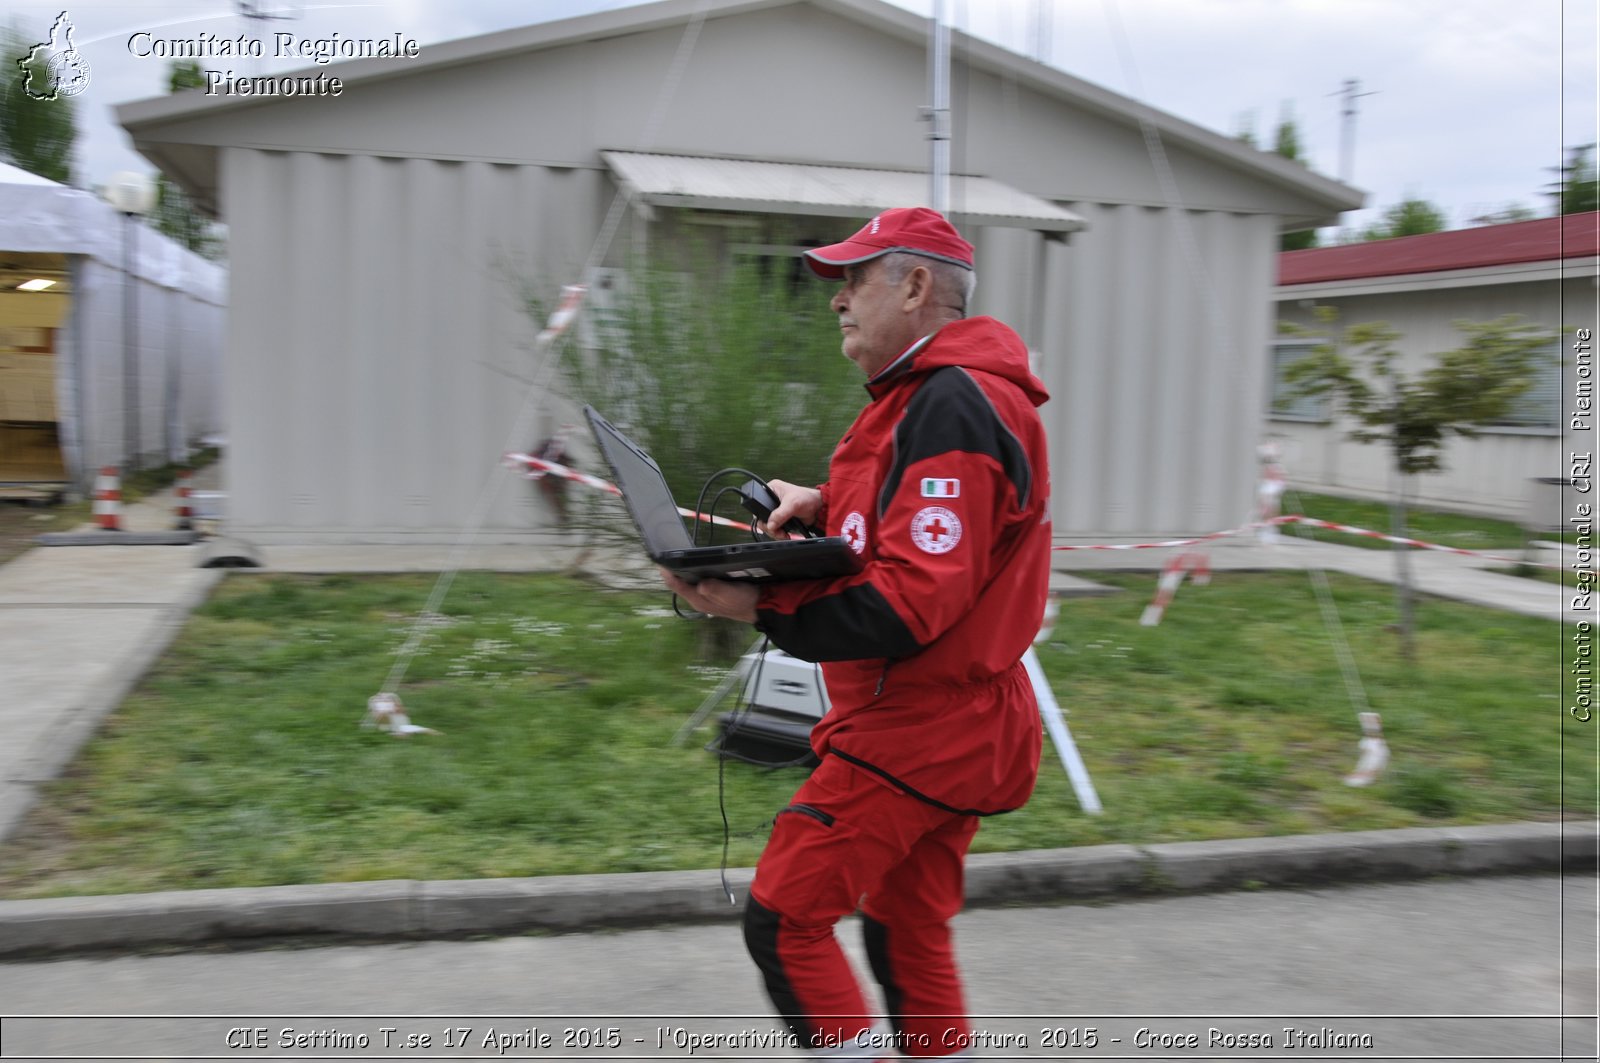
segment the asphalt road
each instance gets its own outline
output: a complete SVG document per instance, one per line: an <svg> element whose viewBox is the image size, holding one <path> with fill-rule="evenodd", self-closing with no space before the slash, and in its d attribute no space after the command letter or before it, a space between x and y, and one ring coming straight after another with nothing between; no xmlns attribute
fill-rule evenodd
<svg viewBox="0 0 1600 1063"><path fill-rule="evenodd" d="M1596 882L1571 874L1451 880L1317 890L1243 892L1079 906L971 911L957 921L958 942L967 972L979 1059L1596 1059ZM472 941L69 958L0 965L0 1055L7 1059L522 1058L588 1060L650 1058L790 1059L801 1053L771 1042L777 1031L743 950L736 923L630 931ZM846 925L846 945L861 959L853 927Z"/></svg>

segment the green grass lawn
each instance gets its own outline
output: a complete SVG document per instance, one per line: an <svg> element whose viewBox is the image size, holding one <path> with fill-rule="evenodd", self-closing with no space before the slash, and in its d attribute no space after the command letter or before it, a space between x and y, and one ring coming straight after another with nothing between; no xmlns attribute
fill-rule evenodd
<svg viewBox="0 0 1600 1063"><path fill-rule="evenodd" d="M717 867L723 843L716 758L702 749L708 730L681 748L670 740L720 678L727 663L697 660L702 627L671 615L667 594L617 592L562 575L461 574L400 690L415 721L443 732L402 741L357 726L433 585L433 576L294 576L245 573L229 576L64 778L50 785L24 828L0 853L0 896L17 897L404 878L442 879ZM1409 668L1396 659L1389 587L1336 576L1333 591L1372 706L1382 713L1394 762L1377 786L1353 790L1341 782L1356 761L1359 727L1306 575L1219 574L1208 587L1184 586L1158 628L1138 626L1154 574L1098 575L1127 593L1070 602L1040 655L1106 810L1084 815L1047 740L1038 791L1026 810L986 821L977 849L1004 850L1553 818L1595 792L1594 730L1568 718L1559 699L1563 648L1558 624L1429 599L1419 605L1419 664ZM725 785L734 866L755 862L771 816L803 778L803 769L767 770L730 762Z"/></svg>

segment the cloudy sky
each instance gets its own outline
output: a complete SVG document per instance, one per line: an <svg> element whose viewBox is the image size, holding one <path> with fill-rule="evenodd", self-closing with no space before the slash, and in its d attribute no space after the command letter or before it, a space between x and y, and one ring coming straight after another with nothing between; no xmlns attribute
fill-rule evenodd
<svg viewBox="0 0 1600 1063"><path fill-rule="evenodd" d="M1314 170L1341 176L1341 88L1347 79L1359 80L1362 96L1351 145L1352 183L1369 192L1369 209L1345 219L1358 228L1404 197L1421 197L1440 207L1453 227L1514 205L1548 213L1546 190L1564 157L1564 147L1597 140L1596 0L945 0L946 21L962 29L1227 135L1253 128L1259 143L1270 143L1281 114L1293 114ZM231 37L250 30L236 0L10 0L0 19L42 35L65 6L75 26L75 43L90 65L91 83L80 97L79 184L96 186L121 169L150 169L111 120L111 105L164 93L167 62L130 55L128 37L141 30L190 39L205 31ZM259 35L290 27L299 36L377 37L401 33L427 44L603 9L636 6L623 0L369 0L355 4L313 0L253 0L295 14L293 22L254 23ZM239 75L276 73L308 64L266 59L239 63ZM891 0L921 15L932 13L932 0Z"/></svg>

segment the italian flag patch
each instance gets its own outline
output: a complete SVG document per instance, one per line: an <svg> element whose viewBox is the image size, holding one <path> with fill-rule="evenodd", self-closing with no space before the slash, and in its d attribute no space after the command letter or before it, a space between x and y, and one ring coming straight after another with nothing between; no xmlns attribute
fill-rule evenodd
<svg viewBox="0 0 1600 1063"><path fill-rule="evenodd" d="M921 482L921 493L922 497L939 498L954 498L960 496L959 479L923 478Z"/></svg>

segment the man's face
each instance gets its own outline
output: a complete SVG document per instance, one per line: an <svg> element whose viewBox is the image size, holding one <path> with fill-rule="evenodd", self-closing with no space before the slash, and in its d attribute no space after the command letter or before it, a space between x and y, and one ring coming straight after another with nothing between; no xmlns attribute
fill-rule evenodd
<svg viewBox="0 0 1600 1063"><path fill-rule="evenodd" d="M844 268L843 285L830 301L830 308L839 315L843 354L871 377L886 366L917 338L911 319L905 312L905 282L891 283L884 277L880 258Z"/></svg>

